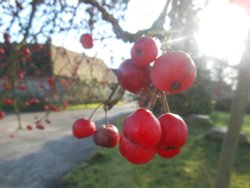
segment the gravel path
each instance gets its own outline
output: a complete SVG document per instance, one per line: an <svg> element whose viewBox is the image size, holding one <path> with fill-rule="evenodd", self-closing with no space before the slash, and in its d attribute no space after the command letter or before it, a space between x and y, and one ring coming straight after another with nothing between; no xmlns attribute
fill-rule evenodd
<svg viewBox="0 0 250 188"><path fill-rule="evenodd" d="M92 138L82 139L76 139L72 136L71 129L73 122L78 118L83 117L87 117L91 114L92 110L85 110L83 111L66 111L51 114L50 118L52 122L52 125L48 125L45 130L39 130L35 129L31 131L25 130L18 131L18 132L15 138L10 138L9 134L14 131L17 126L16 116L12 115L9 115L4 119L0 121L0 188L55 188L59 182L61 177L68 171L84 160L95 148ZM133 104L126 104L128 105L116 106L108 112L109 120L111 122L115 121L116 118L122 114L127 114L133 111L137 107ZM22 115L22 120L23 126L34 121L34 116L40 116L44 113L26 113ZM102 110L98 110L93 119L98 126L104 123L104 114Z"/></svg>

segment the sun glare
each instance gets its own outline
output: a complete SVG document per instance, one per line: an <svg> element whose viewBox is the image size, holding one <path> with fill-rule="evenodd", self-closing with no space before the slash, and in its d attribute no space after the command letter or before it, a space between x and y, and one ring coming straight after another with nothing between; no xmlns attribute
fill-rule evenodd
<svg viewBox="0 0 250 188"><path fill-rule="evenodd" d="M247 37L249 25L249 18L247 14L243 10L236 6L230 5L225 3L218 4L220 3L215 3L208 6L203 15L201 19L199 31L197 35L197 40L199 44L200 50L204 53L210 56L218 58L227 60L228 64L235 65L239 63L242 54L245 48L245 41Z"/></svg>

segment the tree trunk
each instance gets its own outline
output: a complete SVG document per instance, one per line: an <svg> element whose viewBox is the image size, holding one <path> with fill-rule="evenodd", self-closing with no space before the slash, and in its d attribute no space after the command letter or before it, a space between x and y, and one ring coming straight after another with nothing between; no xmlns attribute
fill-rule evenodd
<svg viewBox="0 0 250 188"><path fill-rule="evenodd" d="M240 137L241 127L243 123L244 114L245 114L246 107L248 103L250 89L250 70L249 72L250 58L246 51L243 57L239 66L239 73L237 86L233 100L230 119L229 121L229 125L227 133L224 139L222 149L220 155L218 169L214 188L228 188L230 180L231 173L233 169L234 162L237 151L238 146Z"/></svg>

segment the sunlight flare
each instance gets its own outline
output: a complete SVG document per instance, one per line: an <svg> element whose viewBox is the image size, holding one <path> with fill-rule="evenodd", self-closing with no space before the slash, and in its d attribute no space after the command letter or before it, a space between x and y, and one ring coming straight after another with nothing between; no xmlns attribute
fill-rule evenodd
<svg viewBox="0 0 250 188"><path fill-rule="evenodd" d="M200 23L200 28L197 35L197 40L199 44L200 50L207 55L217 58L227 60L228 64L235 65L239 63L242 54L245 48L245 42L247 37L249 25L249 18L247 14L241 9L239 7L224 3L215 3L209 5L202 16Z"/></svg>

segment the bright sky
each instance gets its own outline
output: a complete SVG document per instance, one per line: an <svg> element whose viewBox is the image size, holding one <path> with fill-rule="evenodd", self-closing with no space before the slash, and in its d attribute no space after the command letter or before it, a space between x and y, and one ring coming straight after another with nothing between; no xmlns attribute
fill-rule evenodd
<svg viewBox="0 0 250 188"><path fill-rule="evenodd" d="M226 0L211 0L209 5L204 13L200 25L200 29L197 38L201 51L207 55L227 60L228 64L235 65L239 63L242 54L245 48L245 42L247 38L248 30L250 24L250 20L246 12L242 9L236 6L229 5Z"/></svg>

